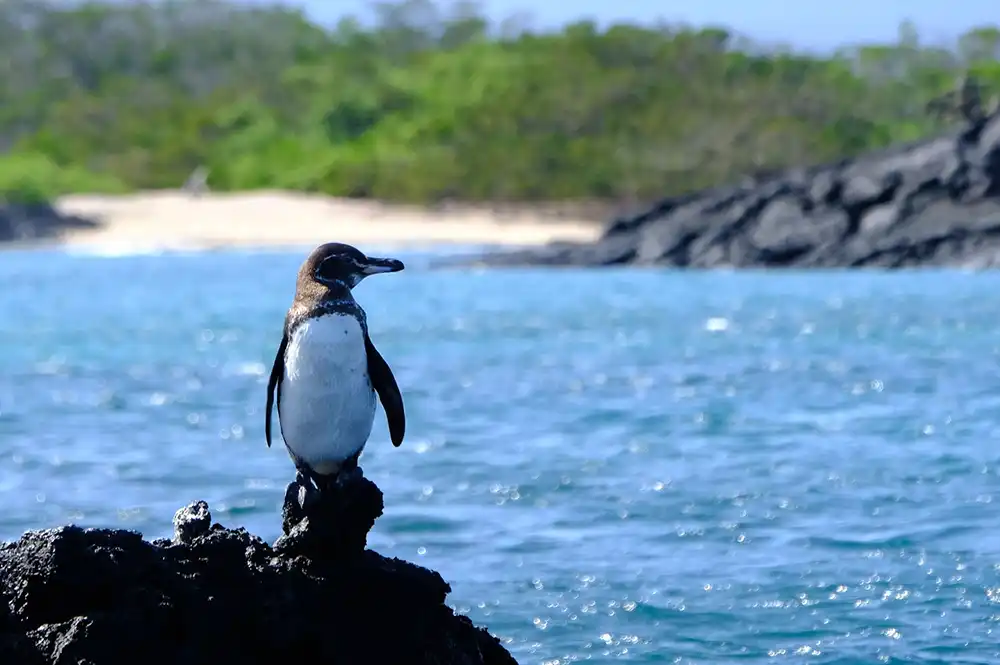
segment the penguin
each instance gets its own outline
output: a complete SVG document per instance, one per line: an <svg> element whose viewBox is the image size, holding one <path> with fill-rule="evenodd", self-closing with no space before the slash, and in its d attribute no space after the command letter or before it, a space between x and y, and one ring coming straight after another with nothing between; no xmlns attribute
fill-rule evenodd
<svg viewBox="0 0 1000 665"><path fill-rule="evenodd" d="M282 337L274 360L267 387L265 430L267 446L271 446L272 411L276 403L282 440L296 468L299 481L306 478L320 491L331 489L360 474L358 461L373 428L377 395L385 410L391 442L396 447L401 446L405 431L405 414L402 396L392 371L369 337L366 313L353 297L352 289L369 275L402 271L405 265L397 259L369 257L351 245L327 242L312 251L298 270L295 296L285 318Z"/></svg>

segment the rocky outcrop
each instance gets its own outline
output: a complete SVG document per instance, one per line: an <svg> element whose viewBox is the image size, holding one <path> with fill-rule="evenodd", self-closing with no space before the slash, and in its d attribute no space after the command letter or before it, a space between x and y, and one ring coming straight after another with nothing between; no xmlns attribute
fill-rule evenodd
<svg viewBox="0 0 1000 665"><path fill-rule="evenodd" d="M47 203L25 204L4 203L0 200L0 243L9 242L30 242L58 237L65 230L75 228L94 228L98 226L96 221L72 215L63 214Z"/></svg>
<svg viewBox="0 0 1000 665"><path fill-rule="evenodd" d="M771 178L664 199L638 215L613 220L599 241L589 244L558 243L539 249L489 255L475 261L491 265L522 265L531 264L598 266L632 264L702 268L725 267L862 267L959 266L988 267L1000 264L1000 114L995 110L968 117L960 131L938 138L901 146L830 165L790 171Z"/></svg>
<svg viewBox="0 0 1000 665"><path fill-rule="evenodd" d="M0 663L14 665L68 664L113 665L128 663L184 665L234 663L405 663L517 665L498 640L443 604L450 587L436 572L365 549L366 534L382 511L382 494L374 484L360 477L336 493L318 497L297 482L288 486L283 514L283 535L271 546L244 530L213 524L207 504L199 502L177 511L174 539L147 541L132 531L68 527L26 533L19 541L0 545Z"/></svg>

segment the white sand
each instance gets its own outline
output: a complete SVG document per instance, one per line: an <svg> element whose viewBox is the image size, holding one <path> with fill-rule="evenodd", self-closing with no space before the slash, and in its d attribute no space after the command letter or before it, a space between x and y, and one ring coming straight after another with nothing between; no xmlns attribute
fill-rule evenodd
<svg viewBox="0 0 1000 665"><path fill-rule="evenodd" d="M589 241L600 235L601 223L579 219L562 219L524 212L504 214L482 207L437 211L420 208L285 192L267 191L233 194L206 194L198 198L175 190L119 196L77 195L61 198L55 206L63 212L96 219L102 223L96 230L70 230L58 242L73 247L109 249L203 249L237 247L306 247L333 240L363 245L414 247L445 244L478 245L539 245L555 240Z"/></svg>

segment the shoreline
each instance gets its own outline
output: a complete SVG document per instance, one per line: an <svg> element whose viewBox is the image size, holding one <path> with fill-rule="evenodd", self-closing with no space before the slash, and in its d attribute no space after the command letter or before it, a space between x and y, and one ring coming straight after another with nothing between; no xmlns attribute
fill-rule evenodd
<svg viewBox="0 0 1000 665"><path fill-rule="evenodd" d="M408 249L446 245L471 246L527 247L544 245L554 241L591 242L600 237L604 224L581 216L557 216L522 206L511 206L508 211L483 205L446 206L438 209L279 191L192 194L170 190L121 195L71 195L60 198L52 205L60 214L91 219L98 223L94 228L67 228L51 238L0 243L2 249L75 249L101 251L206 251L232 249L288 249L314 246L330 241Z"/></svg>
<svg viewBox="0 0 1000 665"><path fill-rule="evenodd" d="M965 124L932 138L894 145L849 159L777 173L661 199L635 214L616 216L597 241L528 248L478 257L477 264L493 266L562 266L585 267L647 265L685 269L746 268L802 269L915 268L948 267L972 270L1000 269L1000 108L965 117Z"/></svg>

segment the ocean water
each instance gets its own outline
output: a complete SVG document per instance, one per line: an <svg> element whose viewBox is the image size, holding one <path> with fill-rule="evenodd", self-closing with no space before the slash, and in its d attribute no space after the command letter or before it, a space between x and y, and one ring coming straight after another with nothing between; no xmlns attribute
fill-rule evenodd
<svg viewBox="0 0 1000 665"><path fill-rule="evenodd" d="M369 315L372 337L397 374L409 412L408 438L399 450L391 447L381 409L362 466L385 493L386 510L370 537L371 548L439 570L454 588L449 603L502 638L520 663L618 662L656 663L995 663L1000 657L1000 539L995 499L1000 488L1000 275L993 273L689 273L645 270L428 270L427 255L405 255L407 271L369 279L355 291ZM217 521L274 539L279 533L279 504L293 468L281 446L264 447L263 413L266 379L302 252L241 252L110 257L9 251L0 258L0 535L13 540L26 529L67 523L139 529L149 538L170 535L172 512L191 500L207 499Z"/></svg>

